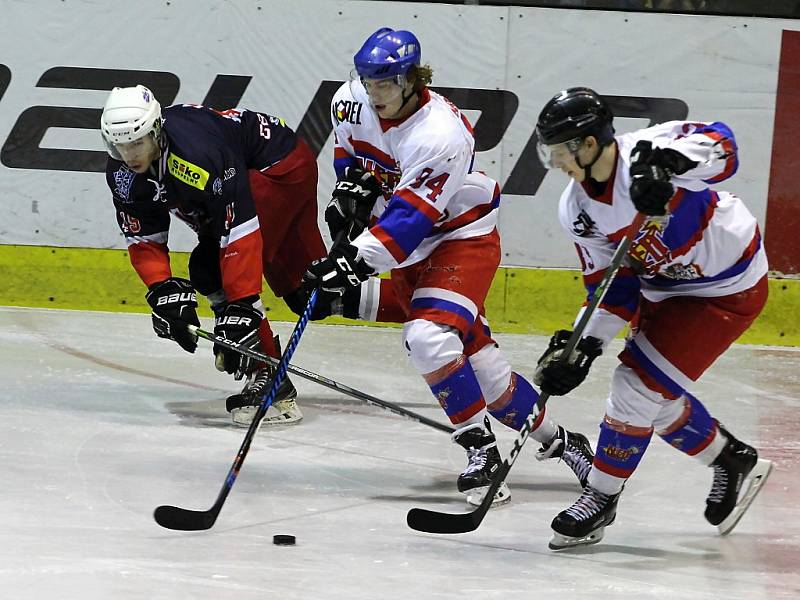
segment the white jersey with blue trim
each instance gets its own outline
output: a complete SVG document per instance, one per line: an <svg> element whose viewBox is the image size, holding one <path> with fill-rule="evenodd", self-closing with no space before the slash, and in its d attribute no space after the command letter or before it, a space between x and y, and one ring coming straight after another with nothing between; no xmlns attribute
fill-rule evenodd
<svg viewBox="0 0 800 600"><path fill-rule="evenodd" d="M631 152L640 140L649 140L654 147L674 149L697 163L695 167L670 179L676 191L669 203L667 216L649 218L635 236L630 248L628 265L619 272L586 334L609 340L635 313L640 292L646 299L657 302L672 296L688 295L704 297L717 297L741 292L755 285L767 272L767 260L756 219L740 199L731 193L713 190L710 186L733 175L738 167L737 148L733 134L724 123L704 123L673 121L615 137L618 151L615 170L601 193L586 182L571 181L560 198L559 221L575 243L581 262L585 285L590 295L595 289L618 243L635 216L635 210L629 194Z"/></svg>
<svg viewBox="0 0 800 600"><path fill-rule="evenodd" d="M404 120L381 120L370 106L365 89L359 81L351 81L340 87L332 101L332 117L336 139L334 165L339 177L347 166L358 164L375 175L384 186L384 197L379 199L372 213L378 220L353 242L366 262L378 272L411 265L427 258L439 244L447 240L471 238L491 233L496 228L500 186L484 174L471 170L474 156L474 140L469 122L448 99L426 89L420 95L420 107Z"/></svg>

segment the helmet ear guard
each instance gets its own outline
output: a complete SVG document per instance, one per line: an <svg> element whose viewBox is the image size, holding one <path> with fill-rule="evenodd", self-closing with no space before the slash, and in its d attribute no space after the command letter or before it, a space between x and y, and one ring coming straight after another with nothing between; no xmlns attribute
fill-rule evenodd
<svg viewBox="0 0 800 600"><path fill-rule="evenodd" d="M122 159L115 145L129 143L151 135L158 145L161 136L162 118L160 105L150 90L143 85L124 88L116 87L111 91L104 107L100 122L101 133L108 153L117 160Z"/></svg>

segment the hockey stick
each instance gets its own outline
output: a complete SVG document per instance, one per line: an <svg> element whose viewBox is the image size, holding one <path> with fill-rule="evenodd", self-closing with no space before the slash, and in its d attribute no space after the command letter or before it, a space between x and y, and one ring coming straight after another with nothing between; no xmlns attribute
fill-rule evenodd
<svg viewBox="0 0 800 600"><path fill-rule="evenodd" d="M531 412L520 430L508 457L494 475L480 505L473 512L456 514L440 512L417 508L412 508L407 515L407 523L411 528L422 532L447 534L464 533L476 530L491 506L496 493L503 483L531 432L535 421L547 402L550 394L542 393L537 401L536 409ZM569 339L560 360L564 361L568 360L579 342L588 323L616 275L627 252L631 239L638 231L646 216L639 213L629 227L613 255L609 265Z"/></svg>
<svg viewBox="0 0 800 600"><path fill-rule="evenodd" d="M315 289L310 295L306 308L297 323L285 350L280 360L270 389L264 396L228 473L216 501L212 507L204 512L166 505L157 506L153 516L158 524L168 529L189 531L206 530L213 526L245 460L255 434L268 408L272 403L282 382L286 376L287 366L305 329L318 297L319 290Z"/></svg>
<svg viewBox="0 0 800 600"><path fill-rule="evenodd" d="M383 400L302 368L289 364L286 371L308 380L363 401L367 403L387 410L398 415L408 418L447 433L452 433L454 428L416 413L393 403ZM201 329L193 325L188 325L188 329L200 337L262 362L268 362L274 365L278 364L278 360L263 353L223 337Z"/></svg>

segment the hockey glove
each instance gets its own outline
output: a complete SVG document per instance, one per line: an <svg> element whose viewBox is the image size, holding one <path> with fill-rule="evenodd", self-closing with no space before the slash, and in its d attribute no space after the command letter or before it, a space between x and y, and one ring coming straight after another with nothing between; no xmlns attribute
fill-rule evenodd
<svg viewBox="0 0 800 600"><path fill-rule="evenodd" d="M676 150L665 148L653 148L651 141L640 140L632 150L630 171L631 179L630 194L632 202L638 211L644 214L654 216L662 216L666 214L666 205L675 193L674 187L670 182L671 175L680 175L696 166L697 162L691 160Z"/></svg>
<svg viewBox="0 0 800 600"><path fill-rule="evenodd" d="M325 217L332 239L336 239L340 232L344 232L348 242L352 241L367 227L370 215L377 199L382 193L381 183L370 173L358 167L348 167L345 171L344 178L336 183L331 200L325 211Z"/></svg>
<svg viewBox="0 0 800 600"><path fill-rule="evenodd" d="M333 247L326 258L314 261L309 266L303 278L303 285L310 290L318 287L325 292L332 292L342 296L347 289L357 287L370 276L375 273L362 258L357 257L357 248L350 244L344 243Z"/></svg>
<svg viewBox="0 0 800 600"><path fill-rule="evenodd" d="M602 354L603 341L590 335L581 339L577 345L570 361L561 361L562 354L573 332L565 330L559 330L552 336L548 347L539 360L534 376L534 383L539 386L542 391L553 396L561 396L570 392L580 385L585 379L593 361Z"/></svg>
<svg viewBox="0 0 800 600"><path fill-rule="evenodd" d="M170 339L178 343L187 352L194 353L197 346L197 335L189 331L186 326L190 324L200 327L200 323L196 313L197 303L195 290L190 282L185 279L173 277L152 286L145 296L148 303L152 309L152 325L155 332L159 337Z"/></svg>
<svg viewBox="0 0 800 600"><path fill-rule="evenodd" d="M311 321L321 320L333 315L341 316L342 307L341 296L337 293L320 290L316 303L309 317ZM301 316L305 310L311 293L311 288L302 286L296 290L284 296L283 298L288 307L298 316Z"/></svg>
<svg viewBox="0 0 800 600"><path fill-rule="evenodd" d="M228 304L218 313L215 319L214 333L235 342L256 350L260 344L259 327L263 318L260 299L256 296L251 296ZM237 381L256 367L256 361L249 357L239 354L234 351L215 344L213 349L215 356L215 364L218 370L233 374Z"/></svg>

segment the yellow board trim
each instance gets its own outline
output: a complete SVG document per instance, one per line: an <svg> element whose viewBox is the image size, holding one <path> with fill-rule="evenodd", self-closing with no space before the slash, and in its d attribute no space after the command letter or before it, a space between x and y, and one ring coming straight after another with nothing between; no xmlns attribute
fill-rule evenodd
<svg viewBox="0 0 800 600"><path fill-rule="evenodd" d="M128 312L150 312L144 298L145 288L130 264L127 252L123 250L89 249L34 246L0 245L0 305ZM578 272L568 270L501 268L497 274L487 302L487 314L493 332L550 334L556 329L569 327L582 302L584 292ZM800 281L792 279L770 279L770 300L761 315L739 342L752 344L800 346L800 321L796 317L800 312ZM296 317L281 300L275 298L265 286L264 303L273 321L295 321ZM187 277L188 253L173 253L170 257L174 276ZM205 300L199 296L201 316L210 317L211 313ZM326 323L365 323L338 319L327 319Z"/></svg>

